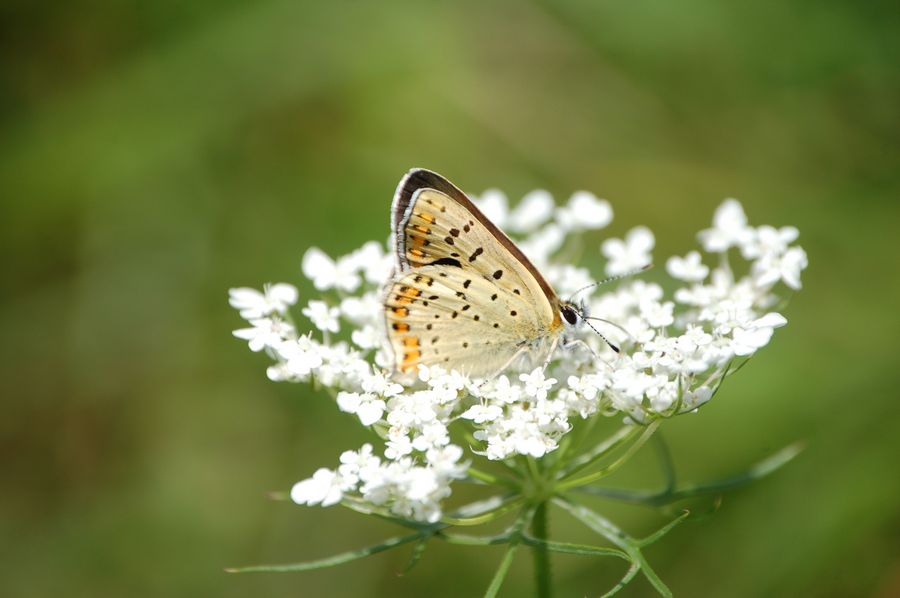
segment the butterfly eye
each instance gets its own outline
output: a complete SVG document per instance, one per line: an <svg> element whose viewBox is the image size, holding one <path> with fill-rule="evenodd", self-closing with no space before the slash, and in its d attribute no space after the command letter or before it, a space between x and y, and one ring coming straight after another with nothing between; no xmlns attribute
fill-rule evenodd
<svg viewBox="0 0 900 598"><path fill-rule="evenodd" d="M561 308L561 312L565 320L571 325L575 325L578 321L578 317L574 309L568 306L564 306Z"/></svg>

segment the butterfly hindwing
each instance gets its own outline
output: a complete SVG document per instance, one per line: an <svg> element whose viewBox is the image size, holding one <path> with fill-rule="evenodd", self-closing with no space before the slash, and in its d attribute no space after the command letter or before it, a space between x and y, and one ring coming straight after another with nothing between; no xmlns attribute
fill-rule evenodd
<svg viewBox="0 0 900 598"><path fill-rule="evenodd" d="M476 376L490 375L504 366L531 340L541 337L542 324L524 297L503 291L492 282L460 267L437 265L418 267L400 274L388 288L385 298L385 308L388 335L398 370L402 372L414 371L419 364L444 366Z"/></svg>

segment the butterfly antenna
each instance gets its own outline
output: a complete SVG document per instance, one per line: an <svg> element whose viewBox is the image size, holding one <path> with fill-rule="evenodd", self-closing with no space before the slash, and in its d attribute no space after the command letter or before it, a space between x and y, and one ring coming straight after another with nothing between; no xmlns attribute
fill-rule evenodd
<svg viewBox="0 0 900 598"><path fill-rule="evenodd" d="M602 322L614 327L622 332L626 335L633 341L637 342L637 340L628 330L621 326L609 320L602 318L591 316L583 316L581 317L585 320L592 320Z"/></svg>
<svg viewBox="0 0 900 598"><path fill-rule="evenodd" d="M637 269L631 270L622 274L608 277L600 281L595 282L585 286L572 293L566 302L571 302L577 295L586 290L612 282L619 279L626 278L647 270L653 267L652 263Z"/></svg>
<svg viewBox="0 0 900 598"><path fill-rule="evenodd" d="M589 319L585 317L583 312L577 309L573 308L587 325L616 353L620 353L619 347L610 341L594 326L587 320ZM599 320L599 318L589 318L594 319Z"/></svg>

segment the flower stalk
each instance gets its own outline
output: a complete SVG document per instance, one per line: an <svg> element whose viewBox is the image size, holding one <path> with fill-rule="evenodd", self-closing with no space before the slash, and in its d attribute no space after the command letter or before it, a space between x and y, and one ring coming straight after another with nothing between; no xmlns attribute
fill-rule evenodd
<svg viewBox="0 0 900 598"><path fill-rule="evenodd" d="M546 500L540 502L536 505L531 525L531 533L533 538L538 541L532 547L535 583L535 592L538 598L550 598L552 594L552 588L550 554L546 543L549 538L548 527L548 504Z"/></svg>

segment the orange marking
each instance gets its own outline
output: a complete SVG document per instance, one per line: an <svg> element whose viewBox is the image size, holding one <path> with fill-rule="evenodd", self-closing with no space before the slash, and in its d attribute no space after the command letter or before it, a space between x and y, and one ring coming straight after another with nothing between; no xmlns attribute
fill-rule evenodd
<svg viewBox="0 0 900 598"><path fill-rule="evenodd" d="M394 323L392 326L393 329L398 332L407 332L410 330L410 326L408 324L404 323Z"/></svg>
<svg viewBox="0 0 900 598"><path fill-rule="evenodd" d="M409 249L409 253L414 256L419 257L423 257L425 256L425 252L420 249L416 248L411 248L413 249Z"/></svg>
<svg viewBox="0 0 900 598"><path fill-rule="evenodd" d="M392 312L400 317L405 317L409 315L409 311L407 308L403 307L392 307Z"/></svg>
<svg viewBox="0 0 900 598"><path fill-rule="evenodd" d="M430 229L424 226L420 225L413 225L412 228L419 232L420 232L427 235L431 233Z"/></svg>
<svg viewBox="0 0 900 598"><path fill-rule="evenodd" d="M419 237L414 235L410 235L410 237L413 243L420 246L425 246L426 242L427 242L425 238L423 237Z"/></svg>
<svg viewBox="0 0 900 598"><path fill-rule="evenodd" d="M411 350L404 353L403 361L400 368L406 371L413 368L415 363L419 360L421 356L421 352L417 350Z"/></svg>
<svg viewBox="0 0 900 598"><path fill-rule="evenodd" d="M412 287L402 286L399 290L399 294L395 295L395 301L401 305L408 305L415 302L415 298L421 296L421 290Z"/></svg>
<svg viewBox="0 0 900 598"><path fill-rule="evenodd" d="M412 348L417 348L419 345L419 340L417 337L409 336L403 338L402 342L405 347Z"/></svg>
<svg viewBox="0 0 900 598"><path fill-rule="evenodd" d="M435 222L435 218L433 215L426 213L421 213L423 214L419 214L419 217L430 224L432 224Z"/></svg>

